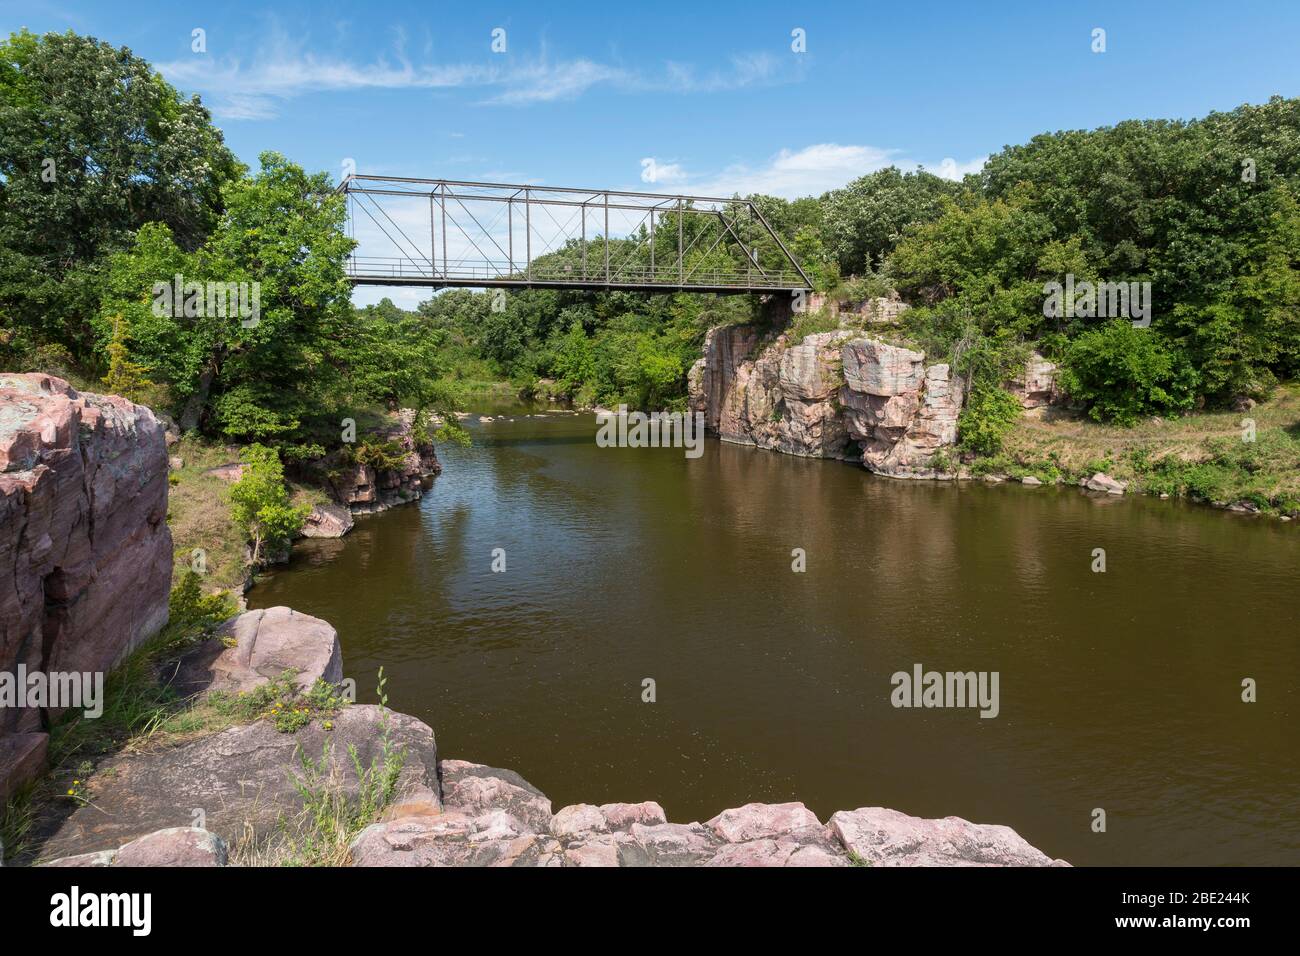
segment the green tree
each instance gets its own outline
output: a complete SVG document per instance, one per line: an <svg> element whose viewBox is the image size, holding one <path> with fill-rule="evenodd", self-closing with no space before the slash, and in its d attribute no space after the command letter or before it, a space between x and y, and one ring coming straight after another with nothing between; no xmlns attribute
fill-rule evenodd
<svg viewBox="0 0 1300 956"><path fill-rule="evenodd" d="M109 360L108 373L101 379L108 393L122 396L134 401L142 401L145 390L154 385L145 377L148 371L147 367L131 361L127 342L129 338L125 322L120 315L115 317L113 337L107 349Z"/></svg>
<svg viewBox="0 0 1300 956"><path fill-rule="evenodd" d="M981 383L973 387L959 416L959 442L964 449L985 456L995 455L1001 450L1003 441L1020 417L1022 409L1016 397L997 385Z"/></svg>
<svg viewBox="0 0 1300 956"><path fill-rule="evenodd" d="M823 241L844 275L859 274L874 270L893 249L907 225L930 221L943 211L943 198L958 195L958 185L919 169L905 173L892 166L864 176L823 197L824 219Z"/></svg>
<svg viewBox="0 0 1300 956"><path fill-rule="evenodd" d="M259 444L251 444L244 449L242 455L244 466L240 479L231 486L232 519L247 531L252 541L252 563L255 567L263 562L267 549L277 549L288 545L301 528L310 507L291 505L284 481L283 465L275 449Z"/></svg>
<svg viewBox="0 0 1300 956"><path fill-rule="evenodd" d="M59 342L85 363L92 359L90 321L97 311L105 256L128 247L135 231L148 222L164 222L183 248L194 249L209 234L221 210L221 189L242 171L197 97L185 99L131 51L70 33L37 36L23 30L0 43L0 311L16 330L12 351L46 342Z"/></svg>
<svg viewBox="0 0 1300 956"><path fill-rule="evenodd" d="M223 193L225 210L208 240L191 253L182 248L165 224L152 224L140 230L133 248L112 259L99 326L102 341L112 335L108 317L121 311L130 318L138 356L172 388L179 405L182 429L200 428L229 440L291 442L302 433L305 420L331 407L332 397L344 390L343 376L360 340L343 264L354 243L343 233L344 199L331 191L328 174L309 175L276 153L263 153L259 173L227 184ZM157 308L151 293L156 282L170 283L177 272L188 282L241 286L251 314L242 315L228 304L222 316L209 298L197 315L176 315L176 309Z"/></svg>

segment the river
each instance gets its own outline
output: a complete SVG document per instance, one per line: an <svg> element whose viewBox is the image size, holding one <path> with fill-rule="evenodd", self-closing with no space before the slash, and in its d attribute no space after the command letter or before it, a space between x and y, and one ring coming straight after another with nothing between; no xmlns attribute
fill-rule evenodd
<svg viewBox="0 0 1300 956"><path fill-rule="evenodd" d="M435 727L440 754L516 770L560 805L657 799L675 821L703 820L744 802L802 800L821 817L863 805L1009 825L1048 854L1079 864L1296 864L1300 857L1300 526L1169 501L1100 497L1072 488L900 481L876 477L851 464L792 457L708 440L695 461L680 449L597 448L593 416L512 408L508 418L470 423L474 445L438 449L445 470L421 503L363 518L345 539L298 542L289 568L267 575L249 595L252 608L283 604L330 621L340 632L345 669L367 702L382 664L391 706ZM999 713L985 720L975 708L895 708L891 674L924 670L998 672ZM1241 701L1245 678L1257 681L1257 703ZM1093 832L1096 808L1106 810L1106 832ZM796 547L806 552L806 571L792 571ZM504 549L505 571L493 572L494 549ZM643 702L644 680L653 679L655 701ZM1093 571L1098 548L1105 551L1105 572Z"/></svg>

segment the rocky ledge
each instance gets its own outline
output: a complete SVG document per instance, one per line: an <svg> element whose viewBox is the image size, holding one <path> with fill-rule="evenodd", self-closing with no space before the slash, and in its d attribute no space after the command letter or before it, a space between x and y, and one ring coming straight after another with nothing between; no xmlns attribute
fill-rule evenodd
<svg viewBox="0 0 1300 956"><path fill-rule="evenodd" d="M974 824L956 817L928 821L876 806L836 812L825 825L803 803L753 804L726 810L705 823L670 823L658 802L570 805L552 814L550 800L515 773L461 761L444 760L440 764L441 799L428 796L393 807L383 820L365 829L350 846L353 866L568 866L843 867L855 865L906 866L1036 866L1069 865L1046 856L1007 827Z"/></svg>
<svg viewBox="0 0 1300 956"><path fill-rule="evenodd" d="M439 757L433 730L419 720L372 705L350 705L328 721L316 719L292 733L281 733L270 720L261 720L157 750L121 754L97 766L87 782L87 803L71 813L43 843L41 858L58 866L224 865L234 846L262 844L302 809L302 786L326 780L344 796L356 797L362 786L358 771L401 751L402 763L394 801L349 844L348 859L355 866L1033 866L1066 865L1040 852L1007 827L975 824L955 817L929 821L875 806L837 812L824 823L802 803L754 804L726 810L704 823L672 823L657 802L570 805L555 811L546 795L514 771ZM325 622L283 607L243 613L183 658L174 685L197 693L249 690L292 671L300 687L340 680L341 662L337 633ZM205 829L186 827L199 812Z"/></svg>
<svg viewBox="0 0 1300 956"><path fill-rule="evenodd" d="M388 423L369 437L378 442L399 446L403 454L400 467L379 469L350 459L343 451L332 452L312 468L313 477L327 488L336 502L353 514L377 513L400 504L419 500L442 470L433 443L419 439L415 428L416 412L411 409L402 409L390 414ZM312 530L303 529L307 537L337 537L351 529L351 520L327 509L319 509L307 523Z"/></svg>
<svg viewBox="0 0 1300 956"><path fill-rule="evenodd" d="M688 375L690 409L704 413L706 429L726 440L808 457L858 459L872 472L898 477L940 477L934 452L955 443L962 396L946 363L925 364L925 354L865 336L860 330L846 329L809 335L796 344L784 333L761 350L758 331L749 325L713 328L707 335L702 355Z"/></svg>
<svg viewBox="0 0 1300 956"><path fill-rule="evenodd" d="M963 395L961 385L947 363L927 363L925 353L885 342L853 327L813 334L795 343L786 332L764 345L755 326L718 326L707 333L701 356L687 374L690 410L703 413L706 429L727 441L808 457L859 460L871 472L897 478L956 478L956 455L938 453L956 445ZM1025 408L1035 408L1055 400L1055 366L1036 355L1031 358L1020 381L1009 383Z"/></svg>

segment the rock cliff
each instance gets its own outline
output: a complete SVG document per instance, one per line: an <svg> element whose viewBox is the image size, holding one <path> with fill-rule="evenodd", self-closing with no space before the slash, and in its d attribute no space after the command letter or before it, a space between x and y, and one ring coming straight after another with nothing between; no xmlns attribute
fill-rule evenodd
<svg viewBox="0 0 1300 956"><path fill-rule="evenodd" d="M349 460L342 452L333 452L318 463L316 471L337 502L345 506L353 513L369 513L380 512L399 504L418 500L442 470L433 443L421 441L416 435L414 410L402 409L391 414L389 423L372 436L375 441L398 444L404 453L400 467L392 469L375 469L369 465ZM345 530L309 536L335 537L344 534Z"/></svg>
<svg viewBox="0 0 1300 956"><path fill-rule="evenodd" d="M807 457L858 459L871 471L894 477L927 478L947 476L947 464L934 453L956 442L962 394L947 364L925 364L925 354L886 343L850 328L810 335L793 344L785 333L761 348L759 333L749 325L714 328L707 334L702 355L687 374L691 410L704 413L706 428L725 440Z"/></svg>
<svg viewBox="0 0 1300 956"><path fill-rule="evenodd" d="M103 672L166 623L173 554L166 521L168 464L163 425L150 410L119 397L77 392L64 380L41 374L0 374L0 671L13 673L20 663L30 672ZM19 769L30 774L30 754L40 744L31 738L3 740L2 734L41 734L45 715L31 708L0 709L0 792L13 785ZM7 761L14 773L7 786L4 779Z"/></svg>

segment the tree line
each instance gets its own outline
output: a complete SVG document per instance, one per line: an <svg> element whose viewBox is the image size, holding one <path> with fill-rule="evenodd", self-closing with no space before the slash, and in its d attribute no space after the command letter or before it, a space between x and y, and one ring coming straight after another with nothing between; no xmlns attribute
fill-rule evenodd
<svg viewBox="0 0 1300 956"><path fill-rule="evenodd" d="M348 410L369 404L449 411L473 384L498 378L595 403L672 408L684 402L686 373L708 326L755 320L758 308L746 297L552 291L511 292L504 301L463 289L440 293L409 312L390 303L354 309L343 265L352 245L343 230L344 208L326 173L310 174L280 154L266 152L252 171L234 157L197 96L183 97L131 51L70 33L38 36L23 31L0 43L0 364L105 381L174 415L186 427L227 441L272 443L291 458L321 454ZM1063 384L1098 418L1124 422L1261 396L1300 369L1300 100L1278 98L1189 121L1136 120L1098 129L1047 133L992 155L981 171L955 183L918 170L881 169L816 198L750 197L800 260L818 290L848 300L895 294L911 304L901 331L935 358L952 359L969 387L967 431L993 434L1012 411L999 392L1032 347L1061 364ZM197 316L157 307L154 284L175 277L201 284L259 283L258 316ZM1047 287L1068 280L1076 287L1133 283L1150 290L1150 325L1082 309L1046 309ZM584 250L577 240L534 262L538 269L580 262ZM722 243L704 268L746 268L740 248ZM610 240L620 258L646 255L645 235Z"/></svg>

